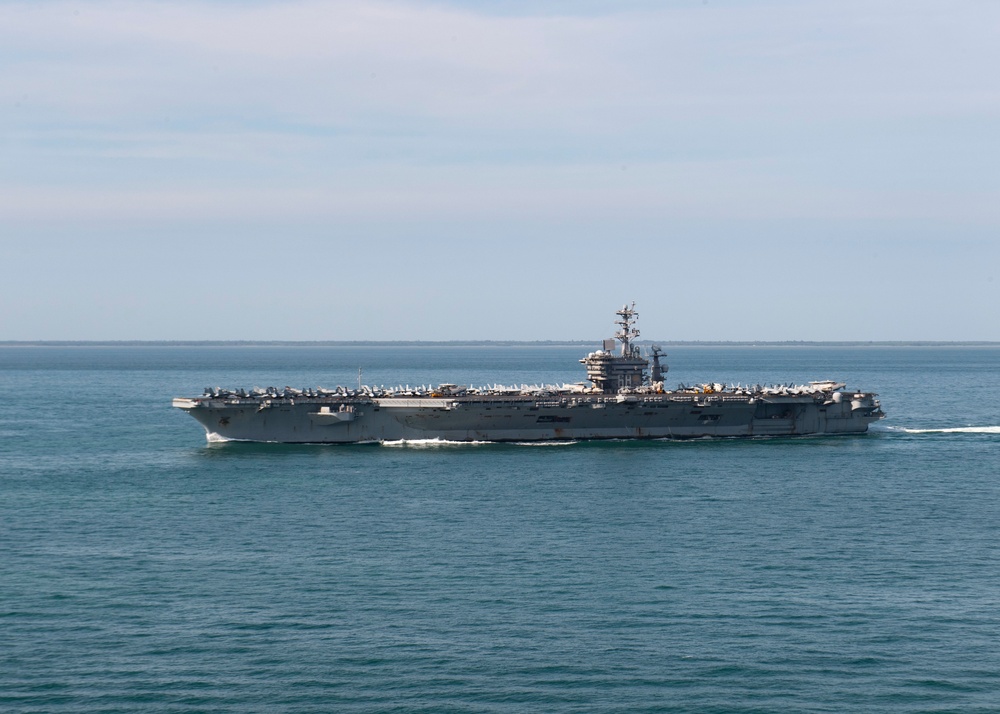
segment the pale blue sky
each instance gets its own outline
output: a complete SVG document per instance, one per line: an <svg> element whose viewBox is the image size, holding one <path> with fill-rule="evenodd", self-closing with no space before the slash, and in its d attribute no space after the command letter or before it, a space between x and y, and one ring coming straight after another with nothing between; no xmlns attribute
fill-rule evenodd
<svg viewBox="0 0 1000 714"><path fill-rule="evenodd" d="M609 335L614 308L635 299L645 337L685 340L1000 340L1000 4L994 0L562 2L170 2L37 1L0 3L0 305L0 339L587 339Z"/></svg>

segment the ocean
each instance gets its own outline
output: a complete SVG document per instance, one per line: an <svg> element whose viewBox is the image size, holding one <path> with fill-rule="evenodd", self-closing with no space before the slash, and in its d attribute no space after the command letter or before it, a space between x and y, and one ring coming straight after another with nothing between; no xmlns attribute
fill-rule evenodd
<svg viewBox="0 0 1000 714"><path fill-rule="evenodd" d="M582 379L581 345L441 346L130 346L0 346L0 710L7 712L996 712L1000 703L1000 346L677 346L669 349L667 382L781 383L834 379L879 393L888 418L862 437L575 443L549 445L420 443L340 446L207 443L200 425L170 405L170 397L199 395L205 387L328 386L366 384L572 383Z"/></svg>

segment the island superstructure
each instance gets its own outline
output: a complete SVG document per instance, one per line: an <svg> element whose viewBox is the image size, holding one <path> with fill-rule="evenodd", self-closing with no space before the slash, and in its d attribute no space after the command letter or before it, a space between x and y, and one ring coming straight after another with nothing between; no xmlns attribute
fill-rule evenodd
<svg viewBox="0 0 1000 714"><path fill-rule="evenodd" d="M202 396L173 399L173 406L187 412L204 427L209 441L242 441L296 443L349 443L436 439L444 441L545 441L611 439L684 439L706 437L745 437L866 433L870 424L885 417L876 393L847 390L844 382L818 381L804 385L736 386L712 383L666 390L663 379L667 367L661 363L662 350L652 345L647 359L639 346L634 303L617 310L617 334L581 360L589 382L557 385L470 388L447 383L432 387L384 389L367 386L305 389L206 389Z"/></svg>

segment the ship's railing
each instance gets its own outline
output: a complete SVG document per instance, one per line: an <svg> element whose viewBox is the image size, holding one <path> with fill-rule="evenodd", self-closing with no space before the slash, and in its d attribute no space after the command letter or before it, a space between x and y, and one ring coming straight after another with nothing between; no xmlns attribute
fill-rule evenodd
<svg viewBox="0 0 1000 714"><path fill-rule="evenodd" d="M348 395L343 394L286 396L260 395L244 396L222 395L217 397L205 395L191 399L192 402L209 405L271 407L292 406L296 404L331 405L368 403L373 402L405 402L407 407L438 406L443 402L466 404L486 404L498 406L526 406L538 408L555 408L594 404L650 404L677 403L707 405L721 403L745 403L755 398L806 396L802 395L766 395L750 393L736 394L721 392L706 394L682 392L665 392L661 393L635 393L627 395L627 402L618 394L591 394L569 393L541 397L537 395L481 395L467 394L446 398L428 396L374 396L362 394Z"/></svg>

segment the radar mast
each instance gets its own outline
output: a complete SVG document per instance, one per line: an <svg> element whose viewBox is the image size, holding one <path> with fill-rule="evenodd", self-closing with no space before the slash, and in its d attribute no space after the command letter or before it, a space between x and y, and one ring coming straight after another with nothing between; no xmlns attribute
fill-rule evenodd
<svg viewBox="0 0 1000 714"><path fill-rule="evenodd" d="M621 342L621 356L626 357L632 357L636 355L638 347L631 345L631 342L639 337L640 333L639 329L634 324L638 314L635 308L635 302L633 301L631 307L627 304L615 313L620 317L615 323L621 328L615 333L615 337Z"/></svg>

